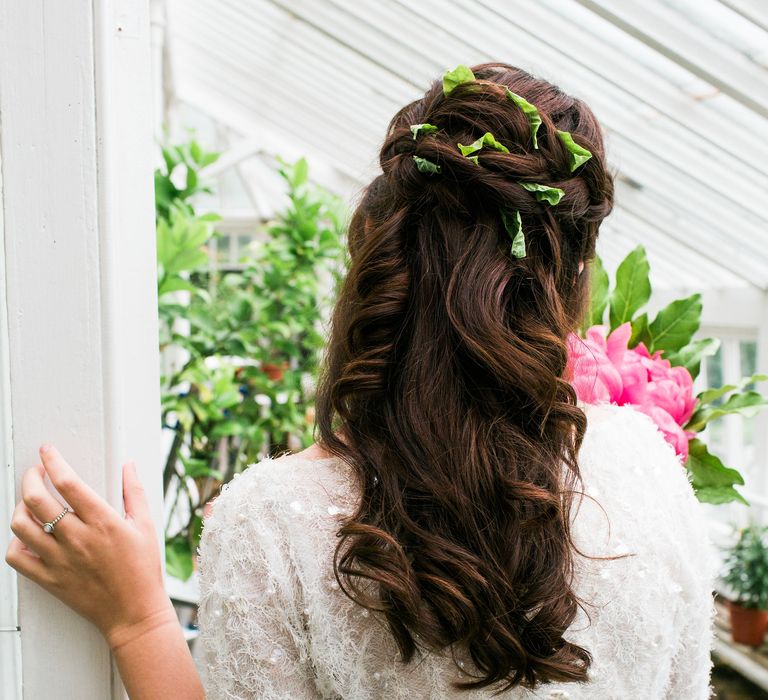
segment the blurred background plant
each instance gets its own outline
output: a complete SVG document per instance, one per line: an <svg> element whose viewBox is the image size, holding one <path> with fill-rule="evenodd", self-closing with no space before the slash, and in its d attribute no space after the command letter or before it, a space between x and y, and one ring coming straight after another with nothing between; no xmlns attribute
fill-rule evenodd
<svg viewBox="0 0 768 700"><path fill-rule="evenodd" d="M193 139L187 143L163 148L163 166L155 172L158 279L158 308L161 352L180 352L186 358L178 369L161 375L162 428L173 433L164 468L163 481L167 510L166 557L168 574L186 581L192 574L206 505L234 475L262 457L310 445L313 439L315 384L323 341L323 323L331 306L346 263L343 241L347 212L343 200L310 182L306 159L290 163L278 158L279 171L287 186L288 207L265 226L263 241L257 236L241 260L244 269L220 270L211 264L207 245L222 234L214 230L218 215L197 213L193 203L197 194L212 191L202 184L205 167L215 162L219 154L206 151Z"/></svg>

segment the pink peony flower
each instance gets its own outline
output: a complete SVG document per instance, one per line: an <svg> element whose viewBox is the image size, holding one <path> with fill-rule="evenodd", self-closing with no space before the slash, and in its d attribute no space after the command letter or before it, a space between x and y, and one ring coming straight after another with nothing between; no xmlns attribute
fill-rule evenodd
<svg viewBox="0 0 768 700"><path fill-rule="evenodd" d="M597 325L588 329L586 340L572 334L568 339L570 377L578 398L585 403L612 402L620 405L631 404L652 419L684 462L688 455L688 440L696 434L682 429L695 409L696 399L693 395L693 379L685 367L673 367L669 361L661 358L661 350L651 354L642 342L630 350L627 346L631 333L631 324L627 322L618 327L609 336L607 325Z"/></svg>
<svg viewBox="0 0 768 700"><path fill-rule="evenodd" d="M587 338L583 339L574 334L568 336L569 359L568 366L572 383L579 399L587 403L615 402L622 393L622 379L617 369L608 356L606 338L607 326L594 326L587 331Z"/></svg>

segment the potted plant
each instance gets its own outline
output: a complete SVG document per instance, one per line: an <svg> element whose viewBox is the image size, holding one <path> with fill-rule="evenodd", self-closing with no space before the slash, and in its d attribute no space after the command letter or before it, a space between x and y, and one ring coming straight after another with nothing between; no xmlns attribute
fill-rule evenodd
<svg viewBox="0 0 768 700"><path fill-rule="evenodd" d="M762 645L768 622L768 527L751 524L742 528L738 539L734 545L727 550L724 566L726 573L723 580L733 592L735 599L728 601L733 641L755 647Z"/></svg>

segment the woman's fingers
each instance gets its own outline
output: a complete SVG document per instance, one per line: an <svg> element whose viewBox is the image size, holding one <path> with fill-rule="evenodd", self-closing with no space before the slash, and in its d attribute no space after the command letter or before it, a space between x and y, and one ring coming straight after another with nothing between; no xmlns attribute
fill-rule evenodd
<svg viewBox="0 0 768 700"><path fill-rule="evenodd" d="M64 510L64 506L47 488L44 481L45 471L40 463L24 471L22 478L22 501L29 513L41 523L45 523L52 520ZM64 519L74 517L68 513L54 527L57 535L68 530L71 523L62 523ZM43 531L41 526L40 531L44 536L51 536Z"/></svg>
<svg viewBox="0 0 768 700"><path fill-rule="evenodd" d="M44 531L23 500L16 505L13 513L10 526L11 530L24 545L47 562L55 553L56 548L60 546L51 535Z"/></svg>
<svg viewBox="0 0 768 700"><path fill-rule="evenodd" d="M126 517L133 520L142 527L149 526L154 528L144 488L138 478L134 461L123 465L123 498Z"/></svg>
<svg viewBox="0 0 768 700"><path fill-rule="evenodd" d="M50 445L39 448L44 468L55 487L77 513L84 522L93 522L112 517L116 514L113 508L84 482L64 459L55 447Z"/></svg>
<svg viewBox="0 0 768 700"><path fill-rule="evenodd" d="M12 537L6 553L5 559L6 563L21 574L37 583L45 588L49 588L51 584L51 580L50 575L42 559L37 556L32 552L26 550L23 542L16 537Z"/></svg>

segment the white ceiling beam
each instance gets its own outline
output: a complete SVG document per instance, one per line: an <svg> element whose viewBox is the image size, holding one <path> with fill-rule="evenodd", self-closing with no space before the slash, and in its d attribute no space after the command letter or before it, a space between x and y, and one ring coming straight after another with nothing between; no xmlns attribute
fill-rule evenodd
<svg viewBox="0 0 768 700"><path fill-rule="evenodd" d="M746 19L765 31L768 32L768 4L763 0L717 0L723 5L736 12Z"/></svg>
<svg viewBox="0 0 768 700"><path fill-rule="evenodd" d="M722 42L718 42L714 36L704 33L691 23L686 26L681 23L682 16L652 0L641 3L630 0L575 0L591 11L614 24L628 34L636 38L764 118L768 118L768 90L756 91L754 86L765 85L767 73Z"/></svg>

